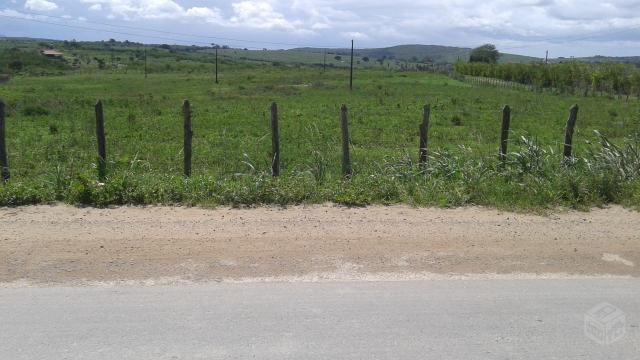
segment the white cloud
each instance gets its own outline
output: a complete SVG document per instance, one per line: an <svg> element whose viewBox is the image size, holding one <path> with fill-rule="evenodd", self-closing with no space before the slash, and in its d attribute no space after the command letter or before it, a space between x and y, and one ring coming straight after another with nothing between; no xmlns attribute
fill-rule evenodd
<svg viewBox="0 0 640 360"><path fill-rule="evenodd" d="M58 7L56 3L51 1L43 0L27 0L25 3L24 7L27 9L37 11L51 11L57 9Z"/></svg>
<svg viewBox="0 0 640 360"><path fill-rule="evenodd" d="M108 9L111 18L121 18L126 20L145 19L157 19L178 20L186 18L198 18L208 22L213 22L220 17L220 10L216 8L200 7L194 7L186 9L177 2L173 0L81 0L82 2L92 4L89 9L94 10Z"/></svg>
<svg viewBox="0 0 640 360"><path fill-rule="evenodd" d="M10 9L6 9L4 10L0 10L0 15L2 15L14 18L27 19L31 19L46 20L47 16L26 14L15 10Z"/></svg>
<svg viewBox="0 0 640 360"><path fill-rule="evenodd" d="M193 7L186 10L185 15L187 17L195 18L196 19L200 19L210 23L223 23L221 12L218 8L198 7Z"/></svg>
<svg viewBox="0 0 640 360"><path fill-rule="evenodd" d="M346 32L342 33L342 35L344 38L356 40L368 40L369 38L366 34L359 32L356 31L352 32Z"/></svg>
<svg viewBox="0 0 640 360"><path fill-rule="evenodd" d="M286 19L284 15L274 10L271 4L265 1L260 1L248 0L235 3L232 4L234 15L230 20L231 23L237 25L263 29L295 30L297 24L293 23Z"/></svg>
<svg viewBox="0 0 640 360"><path fill-rule="evenodd" d="M331 25L327 23L320 22L316 22L311 25L311 29L315 30L319 30L330 29L331 27Z"/></svg>
<svg viewBox="0 0 640 360"><path fill-rule="evenodd" d="M75 17L87 16L92 9L91 18L104 17L115 23L122 20L138 22L142 28L146 20L154 20L150 27L176 31L178 26L188 25L191 32L234 38L243 38L267 42L306 43L320 45L348 46L348 39L355 38L357 47L384 46L405 43L439 44L457 46L474 46L487 42L495 43L502 50L514 49L518 52L542 56L547 48L558 54L568 55L601 52L633 54L640 53L640 0L438 0L166 0L20 0L12 6L9 0L4 0L8 9L19 10L20 4L32 10L61 9Z"/></svg>

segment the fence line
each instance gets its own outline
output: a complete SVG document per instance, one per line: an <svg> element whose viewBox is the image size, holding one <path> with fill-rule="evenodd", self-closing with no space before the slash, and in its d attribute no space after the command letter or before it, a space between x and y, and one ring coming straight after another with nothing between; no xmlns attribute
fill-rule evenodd
<svg viewBox="0 0 640 360"><path fill-rule="evenodd" d="M563 88L543 86L539 86L494 78L478 76L474 76L461 74L455 74L450 76L457 80L478 86L503 88L508 89L516 89L530 91L562 93L575 95L588 96L605 96L617 99L624 99L628 102L630 100L640 100L640 95L617 93L611 90L593 90L591 86L578 86L567 88Z"/></svg>
<svg viewBox="0 0 640 360"><path fill-rule="evenodd" d="M341 119L342 142L342 170L343 176L348 177L352 176L352 171L350 159L350 146L348 126L348 111L347 106L343 104L341 107L341 114L340 121Z"/></svg>
<svg viewBox="0 0 640 360"><path fill-rule="evenodd" d="M564 159L572 159L572 144L574 129L577 119L578 109L578 105L573 105L570 110L570 114L566 125L564 147Z"/></svg>
<svg viewBox="0 0 640 360"><path fill-rule="evenodd" d="M106 149L105 136L104 123L103 106L101 101L98 101L95 106L96 124L96 135L98 151L98 177L101 181L105 179L106 175Z"/></svg>
<svg viewBox="0 0 640 360"><path fill-rule="evenodd" d="M191 175L192 149L192 138L193 134L192 129L191 114L190 103L188 100L184 100L183 107L183 117L184 125L183 123L184 133L184 176L189 178Z"/></svg>
<svg viewBox="0 0 640 360"><path fill-rule="evenodd" d="M278 114L277 105L274 101L271 106L271 120L272 144L272 176L277 177L280 173L280 150L279 139L278 118Z"/></svg>
<svg viewBox="0 0 640 360"><path fill-rule="evenodd" d="M9 180L10 176L8 164L8 160L6 144L5 140L6 136L5 131L5 106L4 102L0 101L0 176L3 182L7 182Z"/></svg>
<svg viewBox="0 0 640 360"><path fill-rule="evenodd" d="M505 105L503 109L502 125L501 130L501 139L500 146L499 159L504 163L506 160L508 144L508 139L510 123L510 118L511 110L509 106Z"/></svg>
<svg viewBox="0 0 640 360"><path fill-rule="evenodd" d="M419 162L422 166L426 163L427 159L428 133L430 116L430 105L428 104L423 107L423 117L422 122L419 127L420 140L419 143Z"/></svg>
<svg viewBox="0 0 640 360"><path fill-rule="evenodd" d="M534 86L511 81L494 78L475 76L466 75L462 75L462 80L465 82L480 86L487 86L503 88L512 89L518 89L531 91L535 90Z"/></svg>
<svg viewBox="0 0 640 360"><path fill-rule="evenodd" d="M103 104L100 100L95 104L96 124L96 135L98 147L98 178L103 181L106 177L106 149ZM192 170L192 114L189 100L184 100L182 108L184 136L183 150L184 156L184 177L190 177ZM342 173L345 178L350 178L353 173L350 157L350 141L348 125L348 108L344 103L340 109L340 123L342 138ZM272 136L271 170L274 177L280 176L280 147L278 123L278 107L274 101L271 105L271 119L270 124ZM424 165L427 161L428 135L431 107L427 103L423 108L422 115L422 120L419 126L419 164ZM9 170L7 158L5 123L5 105L0 99L0 168L2 178L6 183L9 179ZM502 121L500 131L499 156L500 161L504 163L507 157L508 136L511 118L511 108L506 104L502 111ZM577 121L578 105L573 105L570 109L565 131L564 150L564 160L572 159L572 143L575 125Z"/></svg>

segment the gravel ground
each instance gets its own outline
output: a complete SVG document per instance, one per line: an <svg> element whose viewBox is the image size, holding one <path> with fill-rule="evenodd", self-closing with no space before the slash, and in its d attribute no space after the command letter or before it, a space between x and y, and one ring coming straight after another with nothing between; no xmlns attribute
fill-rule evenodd
<svg viewBox="0 0 640 360"><path fill-rule="evenodd" d="M562 212L547 216L510 213L481 208L435 209L402 206L351 208L329 205L299 206L285 208L263 207L250 209L162 207L122 207L106 209L85 208L58 205L0 209L0 284L82 284L131 281L154 283L185 281L292 281L408 279L442 277L502 277L640 276L640 213L618 207L595 209L590 212Z"/></svg>

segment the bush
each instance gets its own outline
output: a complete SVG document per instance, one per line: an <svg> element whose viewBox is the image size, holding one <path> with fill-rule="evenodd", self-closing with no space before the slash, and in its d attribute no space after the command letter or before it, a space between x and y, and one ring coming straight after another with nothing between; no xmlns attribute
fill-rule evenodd
<svg viewBox="0 0 640 360"><path fill-rule="evenodd" d="M48 110L43 107L39 105L26 105L21 111L22 115L27 116L45 116L50 114L49 110Z"/></svg>
<svg viewBox="0 0 640 360"><path fill-rule="evenodd" d="M459 115L456 114L451 117L451 121L452 125L457 126L462 126L462 119L460 115Z"/></svg>
<svg viewBox="0 0 640 360"><path fill-rule="evenodd" d="M22 61L18 60L13 60L15 61L10 62L8 66L9 68L10 69L14 71L20 71L23 69L24 65Z"/></svg>

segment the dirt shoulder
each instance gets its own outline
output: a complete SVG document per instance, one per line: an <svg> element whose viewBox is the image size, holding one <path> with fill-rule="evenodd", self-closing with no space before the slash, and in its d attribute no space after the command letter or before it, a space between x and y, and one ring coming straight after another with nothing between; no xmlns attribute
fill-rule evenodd
<svg viewBox="0 0 640 360"><path fill-rule="evenodd" d="M479 208L441 209L420 209L403 206L356 208L323 205L280 208L234 209L211 209L171 207L125 207L110 209L78 208L67 206L42 206L0 209L0 282L61 283L93 282L171 278L193 281L296 276L326 276L330 274L457 274L532 274L621 275L640 276L640 214L618 207L582 212L568 212L547 217L509 213Z"/></svg>

